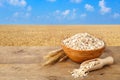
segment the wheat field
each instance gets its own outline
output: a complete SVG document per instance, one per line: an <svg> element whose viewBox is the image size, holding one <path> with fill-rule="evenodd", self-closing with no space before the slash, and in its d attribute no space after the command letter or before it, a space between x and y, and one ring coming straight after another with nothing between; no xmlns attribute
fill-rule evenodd
<svg viewBox="0 0 120 80"><path fill-rule="evenodd" d="M0 25L0 46L60 46L61 41L64 39L77 33L83 32L87 32L94 35L95 36L99 38L104 40L105 41L107 46L120 46L120 25Z"/></svg>

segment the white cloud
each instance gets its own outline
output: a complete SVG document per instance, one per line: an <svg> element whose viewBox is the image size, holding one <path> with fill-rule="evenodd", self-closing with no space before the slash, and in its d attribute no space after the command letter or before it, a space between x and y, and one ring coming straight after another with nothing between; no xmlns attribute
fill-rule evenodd
<svg viewBox="0 0 120 80"><path fill-rule="evenodd" d="M76 17L76 13L77 9L73 9L72 12L71 18L74 19Z"/></svg>
<svg viewBox="0 0 120 80"><path fill-rule="evenodd" d="M19 18L17 17L22 18L29 17L31 15L30 12L15 12L14 14L13 12L13 17L15 18Z"/></svg>
<svg viewBox="0 0 120 80"><path fill-rule="evenodd" d="M85 4L85 9L88 11L94 11L94 7L93 6L89 4Z"/></svg>
<svg viewBox="0 0 120 80"><path fill-rule="evenodd" d="M87 16L87 14L85 13L84 13L79 16L83 18Z"/></svg>
<svg viewBox="0 0 120 80"><path fill-rule="evenodd" d="M105 2L106 1L102 0L100 2L99 0L99 5L101 9L100 10L100 11L103 16L106 12L107 13L111 11L111 8L107 7L106 8Z"/></svg>
<svg viewBox="0 0 120 80"><path fill-rule="evenodd" d="M28 11L26 14L25 12L25 17L29 17L31 15Z"/></svg>
<svg viewBox="0 0 120 80"><path fill-rule="evenodd" d="M2 3L0 3L0 8L2 5Z"/></svg>
<svg viewBox="0 0 120 80"><path fill-rule="evenodd" d="M75 3L79 3L83 0L70 0L71 2Z"/></svg>
<svg viewBox="0 0 120 80"><path fill-rule="evenodd" d="M32 9L31 5L30 7L29 5L27 8L27 11L31 11Z"/></svg>
<svg viewBox="0 0 120 80"><path fill-rule="evenodd" d="M0 7L4 6L3 3L4 2L6 2L4 0L0 0Z"/></svg>
<svg viewBox="0 0 120 80"><path fill-rule="evenodd" d="M66 10L62 12L63 17L64 16L67 16L70 12L70 10Z"/></svg>
<svg viewBox="0 0 120 80"><path fill-rule="evenodd" d="M14 5L12 6L16 6L25 7L27 4L26 0L7 0L9 4Z"/></svg>
<svg viewBox="0 0 120 80"><path fill-rule="evenodd" d="M68 20L72 20L78 17L76 17L77 13L77 9L75 8L73 9L67 9L63 11L59 10L56 10L53 14L54 17L59 20L67 19Z"/></svg>
<svg viewBox="0 0 120 80"><path fill-rule="evenodd" d="M60 12L60 10L56 10L55 13L55 14L59 14Z"/></svg>
<svg viewBox="0 0 120 80"><path fill-rule="evenodd" d="M25 7L27 5L27 1L25 0L0 0L0 5L4 6L5 2L6 3L13 6Z"/></svg>
<svg viewBox="0 0 120 80"><path fill-rule="evenodd" d="M0 7L3 5L1 0L0 3Z"/></svg>
<svg viewBox="0 0 120 80"><path fill-rule="evenodd" d="M13 15L14 17L18 17L19 16L19 12L15 12Z"/></svg>
<svg viewBox="0 0 120 80"><path fill-rule="evenodd" d="M70 14L70 10L68 9L63 11L57 10L53 13L56 15L66 16Z"/></svg>
<svg viewBox="0 0 120 80"><path fill-rule="evenodd" d="M50 2L55 2L57 0L47 0Z"/></svg>
<svg viewBox="0 0 120 80"><path fill-rule="evenodd" d="M114 13L113 16L113 18L117 18L120 17L120 14L118 13Z"/></svg>

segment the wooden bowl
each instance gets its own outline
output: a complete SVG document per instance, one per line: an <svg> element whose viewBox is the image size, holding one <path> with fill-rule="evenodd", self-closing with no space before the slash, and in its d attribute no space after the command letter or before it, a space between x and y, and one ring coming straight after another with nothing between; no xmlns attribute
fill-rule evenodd
<svg viewBox="0 0 120 80"><path fill-rule="evenodd" d="M72 60L76 62L80 63L86 60L97 58L100 56L101 56L101 55L105 48L105 46L104 46L101 48L93 50L75 50L67 47L63 44L62 43L62 47L67 56Z"/></svg>

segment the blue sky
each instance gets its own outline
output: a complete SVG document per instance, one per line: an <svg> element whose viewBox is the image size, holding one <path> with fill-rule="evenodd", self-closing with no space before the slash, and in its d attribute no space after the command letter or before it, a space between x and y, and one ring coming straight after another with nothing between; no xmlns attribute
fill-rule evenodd
<svg viewBox="0 0 120 80"><path fill-rule="evenodd" d="M120 24L120 0L0 0L0 24Z"/></svg>

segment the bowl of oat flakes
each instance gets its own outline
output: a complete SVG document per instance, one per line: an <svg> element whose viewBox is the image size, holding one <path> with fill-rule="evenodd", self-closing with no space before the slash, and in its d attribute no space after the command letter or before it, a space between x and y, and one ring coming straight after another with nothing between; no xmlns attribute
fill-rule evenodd
<svg viewBox="0 0 120 80"><path fill-rule="evenodd" d="M105 48L105 44L104 41L98 38L97 38L94 36L88 33L80 33L76 34L62 41L62 47L67 56L72 60L76 62L80 63L86 60L93 59L98 57L101 56L101 55Z"/></svg>

